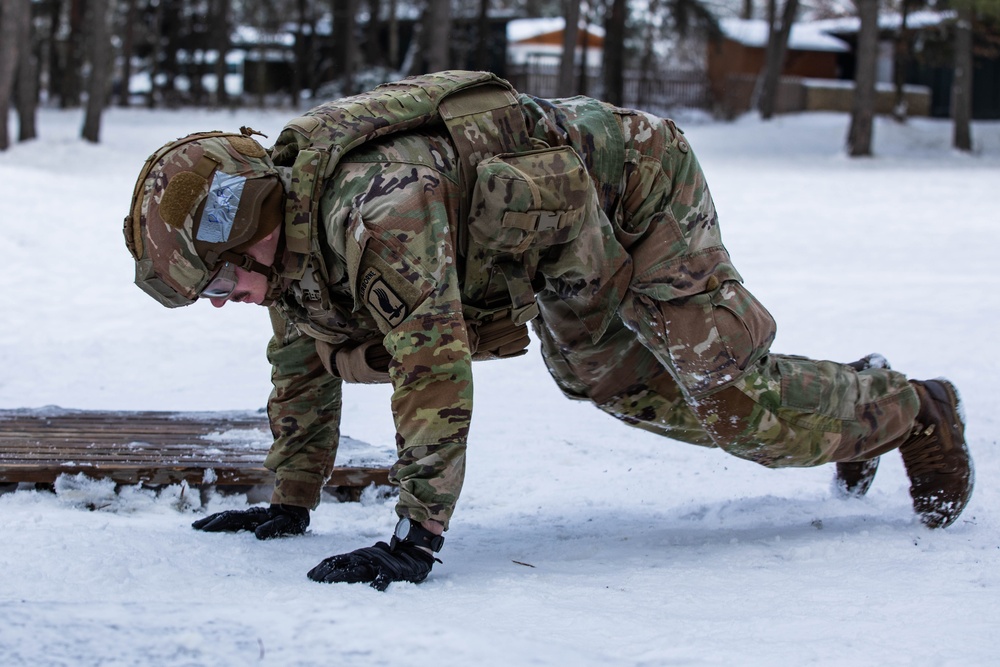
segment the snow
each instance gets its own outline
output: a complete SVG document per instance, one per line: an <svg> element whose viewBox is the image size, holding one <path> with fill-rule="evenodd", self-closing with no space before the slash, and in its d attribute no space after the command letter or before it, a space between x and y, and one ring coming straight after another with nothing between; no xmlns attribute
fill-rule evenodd
<svg viewBox="0 0 1000 667"><path fill-rule="evenodd" d="M506 29L507 41L513 44L551 33L562 32L565 25L565 17L554 17L552 18L539 18L515 19L507 22ZM586 29L589 34L602 39L605 33L602 27L581 21L578 26L581 30Z"/></svg>
<svg viewBox="0 0 1000 667"><path fill-rule="evenodd" d="M939 11L923 10L910 13L907 17L907 29L915 30L938 27L946 24L954 20L956 16L956 11ZM856 16L845 16L838 18L817 20L809 23L815 28L827 33L844 35L856 33L860 30L860 19ZM880 13L878 20L879 29L885 31L898 31L902 25L902 14L890 12Z"/></svg>
<svg viewBox="0 0 1000 667"><path fill-rule="evenodd" d="M789 35L788 48L794 50L833 52L846 52L850 49L844 42L828 34L819 26L813 23L793 23ZM768 23L762 19L743 19L730 17L719 20L720 28L725 36L745 46L761 48L766 47L768 39Z"/></svg>
<svg viewBox="0 0 1000 667"><path fill-rule="evenodd" d="M395 521L392 498L369 490L360 503L322 503L303 537L259 543L251 534L203 534L188 526L204 512L248 506L243 495L202 497L187 488L112 490L106 482L64 476L55 494L26 489L0 496L0 657L3 665L578 665L993 665L1000 645L996 629L1000 568L998 417L995 384L1000 362L992 350L1000 317L995 250L1000 244L1000 123L975 124L976 154L953 153L948 122L920 119L901 126L879 118L875 131L876 158L852 160L842 154L848 119L835 113L698 124L685 128L712 184L728 248L750 287L780 323L774 350L848 361L877 350L913 378L948 376L962 390L979 486L962 518L948 530L926 531L913 516L899 455L888 454L866 499L841 500L830 489L831 468L769 470L713 450L684 445L627 427L584 404L563 400L537 355L476 365L476 417L471 437L466 487L438 566L421 586L395 584L383 595L363 586L314 584L304 574L324 557L386 539ZM141 162L162 142L191 131L249 125L273 137L291 113L115 110L108 111L99 146L78 141L81 113L46 110L40 116L40 140L0 153L0 283L5 323L0 332L0 408L257 410L269 391L267 313L251 306L163 308L132 285L133 263L122 242L121 224ZM386 386L346 389L343 432L376 448L390 448L393 438Z"/></svg>

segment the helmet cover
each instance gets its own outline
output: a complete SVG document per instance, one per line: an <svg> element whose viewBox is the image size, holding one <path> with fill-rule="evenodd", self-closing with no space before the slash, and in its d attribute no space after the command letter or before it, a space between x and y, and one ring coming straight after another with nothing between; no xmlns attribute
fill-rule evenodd
<svg viewBox="0 0 1000 667"><path fill-rule="evenodd" d="M261 227L259 214L264 201L281 189L277 173L266 151L249 136L219 132L194 133L164 145L147 160L136 183L129 214L125 219L124 232L127 246L136 262L136 284L164 306L177 307L193 303L212 277L222 252L242 252L272 231L276 223Z"/></svg>

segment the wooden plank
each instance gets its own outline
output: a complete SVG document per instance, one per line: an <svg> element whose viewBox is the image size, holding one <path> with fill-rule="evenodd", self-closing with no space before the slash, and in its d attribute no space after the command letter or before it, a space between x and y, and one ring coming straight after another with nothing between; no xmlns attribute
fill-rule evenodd
<svg viewBox="0 0 1000 667"><path fill-rule="evenodd" d="M0 483L53 483L60 475L83 473L91 477L112 479L115 483L158 485L186 482L190 485L271 485L275 475L261 465L271 436L265 416L257 413L215 413L71 411L56 409L39 410L0 410ZM336 467L326 486L362 488L371 484L388 485L388 467L358 465Z"/></svg>
<svg viewBox="0 0 1000 667"><path fill-rule="evenodd" d="M0 483L54 483L61 474L75 475L81 473L94 478L109 479L121 484L165 485L186 482L191 486L210 484L218 486L243 485L274 485L274 473L262 467L236 467L219 465L198 467L164 466L141 466L114 464L95 466L38 465L12 464L1 462L0 467ZM365 487L371 484L389 485L388 470L384 468L335 467L327 487Z"/></svg>

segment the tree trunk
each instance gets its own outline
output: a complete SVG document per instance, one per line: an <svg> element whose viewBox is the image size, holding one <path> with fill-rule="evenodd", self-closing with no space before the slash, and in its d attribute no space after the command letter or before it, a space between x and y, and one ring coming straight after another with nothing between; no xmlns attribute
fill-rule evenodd
<svg viewBox="0 0 1000 667"><path fill-rule="evenodd" d="M643 109L647 104L651 95L651 80L654 73L655 55L656 29L652 22L648 21L644 27L643 48L640 65L640 77L636 106ZM659 0L649 0L648 9L650 16L657 16L660 10Z"/></svg>
<svg viewBox="0 0 1000 667"><path fill-rule="evenodd" d="M19 128L18 141L25 141L37 138L36 120L38 97L38 61L34 46L31 0L16 0L22 4L21 14L21 25L19 29L20 40L16 81L16 93Z"/></svg>
<svg viewBox="0 0 1000 667"><path fill-rule="evenodd" d="M753 0L743 0L742 4L742 8L741 12L740 17L744 19L749 19L753 18Z"/></svg>
<svg viewBox="0 0 1000 667"><path fill-rule="evenodd" d="M575 88L575 69L576 49L579 39L579 30L580 4L579 0L564 0L564 12L565 22L562 51L556 93L557 97L567 97L573 95Z"/></svg>
<svg viewBox="0 0 1000 667"><path fill-rule="evenodd" d="M61 90L59 95L61 108L75 108L80 105L82 90L82 65L86 58L84 51L85 35L84 19L88 0L69 0L69 21L70 29L68 41L66 45L67 55L63 63L64 66L61 79Z"/></svg>
<svg viewBox="0 0 1000 667"><path fill-rule="evenodd" d="M367 33L365 55L365 63L369 66L386 65L386 53L381 41L382 25L381 17L382 11L382 0L369 0L369 19L367 29Z"/></svg>
<svg viewBox="0 0 1000 667"><path fill-rule="evenodd" d="M477 39L476 56L475 60L477 69L481 70L485 70L489 69L488 51L489 43L489 23L488 16L489 0L480 0L479 5L479 11L477 25Z"/></svg>
<svg viewBox="0 0 1000 667"><path fill-rule="evenodd" d="M85 140L95 143L99 141L101 118L107 99L111 60L111 45L108 15L108 0L88 0L88 26L90 73L87 89L88 97L82 135Z"/></svg>
<svg viewBox="0 0 1000 667"><path fill-rule="evenodd" d="M149 37L150 45L150 70L149 74L150 86L147 102L149 109L155 108L158 104L158 98L157 81L162 70L163 38L161 31L163 25L164 11L163 3L159 2L153 12L152 23Z"/></svg>
<svg viewBox="0 0 1000 667"><path fill-rule="evenodd" d="M791 27L796 17L798 6L798 0L786 0L782 14L780 27L775 25L773 16L776 12L776 8L772 5L772 18L769 30L769 38L763 76L758 103L758 108L763 119L768 120L772 118L775 112L776 108L781 76L783 70Z"/></svg>
<svg viewBox="0 0 1000 667"><path fill-rule="evenodd" d="M216 86L213 97L213 102L216 107L225 107L229 101L229 96L225 86L228 69L227 57L230 49L230 28L231 0L215 0L213 10L210 10L213 17L212 26L212 47L216 54L216 59L213 67L216 80Z"/></svg>
<svg viewBox="0 0 1000 667"><path fill-rule="evenodd" d="M21 41L18 37L18 31L20 27L20 13L22 6L21 0L1 0L0 5L0 150L6 150L10 145L9 122L9 114L18 62L18 52Z"/></svg>
<svg viewBox="0 0 1000 667"><path fill-rule="evenodd" d="M627 7L626 0L613 0L606 22L606 34L603 63L604 77L604 100L617 106L622 106L624 95L624 47Z"/></svg>
<svg viewBox="0 0 1000 667"><path fill-rule="evenodd" d="M308 22L307 15L309 11L309 0L297 0L296 7L297 21L294 36L292 77L291 88L293 92L293 97L298 97L301 90L305 88L306 68L306 26Z"/></svg>
<svg viewBox="0 0 1000 667"><path fill-rule="evenodd" d="M388 38L388 66L393 70L398 70L401 64L399 57L399 32L398 9L398 0L390 0L389 9Z"/></svg>
<svg viewBox="0 0 1000 667"><path fill-rule="evenodd" d="M162 103L167 107L177 106L180 97L176 87L176 81L180 73L179 63L177 58L179 46L182 41L182 15L179 7L175 4L164 2L157 2L158 22L160 33L158 34L160 62L158 75L162 78L163 83L159 90Z"/></svg>
<svg viewBox="0 0 1000 667"><path fill-rule="evenodd" d="M348 95L355 93L355 82L357 66L357 42L355 33L357 8L357 0L332 0L334 24L333 29L335 66L339 66L339 72L342 83L342 93Z"/></svg>
<svg viewBox="0 0 1000 667"><path fill-rule="evenodd" d="M954 74L952 94L953 140L953 148L968 152L972 150L971 122L972 110L973 62L973 48L972 29L975 16L973 0L969 0L959 5L957 20L955 26L955 39L954 43L955 55Z"/></svg>
<svg viewBox="0 0 1000 667"><path fill-rule="evenodd" d="M893 64L894 100L892 114L894 119L899 122L905 122L908 114L905 90L906 71L910 61L910 32L908 24L910 5L910 0L901 0L901 24L894 43Z"/></svg>
<svg viewBox="0 0 1000 667"><path fill-rule="evenodd" d="M425 22L423 32L426 39L427 70L432 72L448 69L450 60L449 46L450 42L451 12L450 0L427 0L427 6L425 10Z"/></svg>
<svg viewBox="0 0 1000 667"><path fill-rule="evenodd" d="M860 26L851 119L847 142L848 155L852 157L872 156L872 144L874 119L878 32L878 0L854 0L859 12Z"/></svg>
<svg viewBox="0 0 1000 667"><path fill-rule="evenodd" d="M48 26L45 65L48 84L48 96L50 100L55 99L62 86L61 82L63 75L61 52L61 42L58 36L60 33L62 0L53 0L47 8Z"/></svg>
<svg viewBox="0 0 1000 667"><path fill-rule="evenodd" d="M132 72L131 63L134 47L134 26L136 22L137 6L137 0L126 0L126 16L122 31L122 51L121 55L122 67L121 82L118 97L119 106L126 107L130 106L130 81Z"/></svg>

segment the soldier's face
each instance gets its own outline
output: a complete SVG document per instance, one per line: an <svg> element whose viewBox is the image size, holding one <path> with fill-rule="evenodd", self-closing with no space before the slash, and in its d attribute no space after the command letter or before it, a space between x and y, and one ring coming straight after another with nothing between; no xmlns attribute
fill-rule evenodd
<svg viewBox="0 0 1000 667"><path fill-rule="evenodd" d="M213 298L209 299L214 307L220 308L230 301L242 303L262 304L267 292L268 278L260 274L246 271L238 267L235 269L236 275L236 287L229 296L222 298Z"/></svg>
<svg viewBox="0 0 1000 667"><path fill-rule="evenodd" d="M229 302L249 303L258 305L262 304L266 297L268 289L268 276L235 267L236 287L227 297L209 299L214 307L220 308ZM274 261L278 243L279 228L247 250L246 253L265 266L271 266Z"/></svg>

